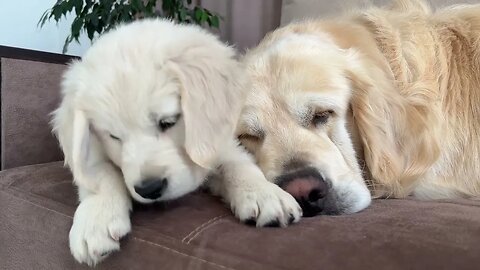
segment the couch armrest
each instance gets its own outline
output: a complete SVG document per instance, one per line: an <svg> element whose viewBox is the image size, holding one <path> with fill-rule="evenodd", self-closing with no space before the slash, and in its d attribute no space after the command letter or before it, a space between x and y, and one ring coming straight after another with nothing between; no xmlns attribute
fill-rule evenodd
<svg viewBox="0 0 480 270"><path fill-rule="evenodd" d="M67 64L73 57L69 56L8 47L0 46L0 128L1 144L0 148L1 158L1 170L20 166L61 160L63 158L57 142L50 130L49 122L50 118L49 114L57 105L59 101L59 86L62 74Z"/></svg>

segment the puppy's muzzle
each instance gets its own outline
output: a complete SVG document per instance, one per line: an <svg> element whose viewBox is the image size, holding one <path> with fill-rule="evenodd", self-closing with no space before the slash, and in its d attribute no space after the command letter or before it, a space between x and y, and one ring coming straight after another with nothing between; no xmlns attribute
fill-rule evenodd
<svg viewBox="0 0 480 270"><path fill-rule="evenodd" d="M282 175L277 178L277 182L281 188L288 192L295 198L302 208L304 217L311 217L320 214L324 211L328 193L330 189L327 181L317 169L310 167L304 167L306 168L297 169Z"/></svg>
<svg viewBox="0 0 480 270"><path fill-rule="evenodd" d="M145 199L149 199L154 200L160 198L165 190L168 184L168 180L165 178L151 178L143 180L140 184L134 186L135 192Z"/></svg>

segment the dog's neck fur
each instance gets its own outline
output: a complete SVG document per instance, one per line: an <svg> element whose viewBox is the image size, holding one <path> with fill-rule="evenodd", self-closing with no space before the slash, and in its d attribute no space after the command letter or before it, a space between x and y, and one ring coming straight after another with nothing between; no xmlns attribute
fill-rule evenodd
<svg viewBox="0 0 480 270"><path fill-rule="evenodd" d="M358 63L360 68L348 72L352 83L353 93L349 128L360 162L366 164L364 171L366 179L373 179L381 195L403 197L409 194L423 181L434 181L438 182L467 177L473 179L468 181L460 179L456 181L459 187L453 196L474 196L480 192L480 180L478 174L478 140L468 138L480 133L479 121L471 118L479 113L477 107L480 101L478 72L480 63L469 59L475 59L475 42L466 38L470 30L461 25L456 28L445 28L441 20L432 27L422 15L401 31L403 35L410 36L409 41L415 47L410 47L401 39L400 32L383 14L372 11L353 18L354 23L325 23L323 28L330 32L340 46L344 48L353 48L359 51ZM444 137L453 138L446 144L441 142ZM477 75L477 80L461 79L466 76L473 78ZM336 28L341 28L344 34L340 35ZM463 160L468 164L459 164L457 160ZM470 141L469 146L465 145L465 141ZM464 149L461 153L454 149Z"/></svg>

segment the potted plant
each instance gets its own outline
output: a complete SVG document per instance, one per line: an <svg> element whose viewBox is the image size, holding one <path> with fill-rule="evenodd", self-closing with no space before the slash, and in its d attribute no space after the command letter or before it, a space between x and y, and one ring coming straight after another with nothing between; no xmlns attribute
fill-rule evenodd
<svg viewBox="0 0 480 270"><path fill-rule="evenodd" d="M97 36L111 29L120 23L128 22L142 18L155 17L162 17L171 19L181 23L193 23L201 25L208 25L209 27L218 28L220 21L220 17L216 14L198 5L193 4L191 0L89 0L60 0L55 3L53 7L44 12L38 23L41 28L48 21L52 19L58 23L62 18L74 11L75 17L70 27L70 34L66 37L63 49L64 54L67 50L69 44L74 40L78 42L81 33L86 31L88 38L92 41Z"/></svg>

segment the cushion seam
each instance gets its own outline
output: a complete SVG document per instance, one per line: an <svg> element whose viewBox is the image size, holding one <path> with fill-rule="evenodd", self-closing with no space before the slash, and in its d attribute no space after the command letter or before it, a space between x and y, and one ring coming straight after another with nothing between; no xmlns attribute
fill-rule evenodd
<svg viewBox="0 0 480 270"><path fill-rule="evenodd" d="M199 230L200 230L199 232L203 231L203 227L207 227L213 223L216 223L216 221L228 215L224 214L222 215L216 216L203 223L199 226L198 226L184 237L181 241L184 243L186 240L188 245L191 239L187 241L188 237L189 238L195 233ZM197 234L193 235L196 236L196 235Z"/></svg>
<svg viewBox="0 0 480 270"><path fill-rule="evenodd" d="M228 216L227 214L223 214L215 217L197 227L185 237L181 240L171 236L161 233L154 231L154 233L159 235L164 238L174 241L179 241L184 244L187 239L189 240L186 242L187 245L202 232L206 229L217 223L219 221L224 217ZM4 190L0 190L8 195L9 195L29 204L46 210L51 212L56 213L73 220L73 216L68 215L47 207L41 205L12 194L7 192ZM23 190L12 187L9 189L26 194ZM46 198L54 203L58 203L59 202ZM142 228L141 232L142 231L149 230L148 228ZM187 238L190 236L196 232L190 239ZM31 194L37 197L41 197L39 195ZM132 217L130 217L130 221L131 221L133 226ZM79 207L77 205L75 208Z"/></svg>
<svg viewBox="0 0 480 270"><path fill-rule="evenodd" d="M33 164L10 168L3 170L0 171L0 177L1 177L5 174L6 174L10 171L18 170L21 171L25 168L34 167L34 166L50 164L60 163L62 161L52 161L54 162L49 162ZM6 188L10 188L13 184L17 182L18 181L14 181L3 186ZM64 166L62 166L62 168L67 168Z"/></svg>
<svg viewBox="0 0 480 270"><path fill-rule="evenodd" d="M44 209L50 210L52 211L68 217L73 220L73 216L67 215L52 209L46 207L35 203L4 191L6 193L14 197L26 202ZM180 241L181 240L158 232L153 232L167 239L176 241ZM27 193L20 189L19 189L12 187L8 188L10 189L24 194L28 194ZM56 204L60 204L69 207L71 206L69 206L56 201L49 198L46 198L48 200ZM28 193L40 199L46 199L36 194ZM77 203L74 207L76 212L77 207L78 209L78 205ZM130 221L133 226L132 218L130 215ZM142 228L142 232L144 230L149 230L146 228Z"/></svg>
<svg viewBox="0 0 480 270"><path fill-rule="evenodd" d="M235 269L216 263L210 261L191 255L187 254L171 248L155 243L142 239L135 237L131 237L135 240L142 242L158 247L162 248L174 253L190 258L198 260L204 263L210 264L223 269L235 270Z"/></svg>
<svg viewBox="0 0 480 270"><path fill-rule="evenodd" d="M45 199L56 204L58 204L69 207L73 207L71 206L57 201L50 198L46 197L36 194L30 192L26 192L23 190L19 188L15 187L11 186L13 187L8 187L8 189L21 193L31 195L29 196L33 196L38 199ZM17 198L30 202L31 201L29 201L18 196L14 196ZM75 211L79 204L78 200L74 207L75 209ZM38 205L32 202L31 202L32 204L36 205ZM78 194L76 194L77 198L78 198ZM39 205L37 206L44 207L40 205ZM72 218L74 217L72 216L71 216ZM51 210L54 211L56 210ZM49 209L48 207L47 209Z"/></svg>
<svg viewBox="0 0 480 270"><path fill-rule="evenodd" d="M6 172L16 170L22 170L22 169L36 166L41 165L52 164L52 165L56 163L63 163L62 160L58 160L60 161L54 161L39 163L24 165L19 166L15 167L8 168L0 171L0 177ZM62 166L62 168L67 168L66 166Z"/></svg>
<svg viewBox="0 0 480 270"><path fill-rule="evenodd" d="M200 230L187 241L186 244L190 244L190 242L194 240L196 238L202 233L213 226L216 225L222 221L226 220L224 219L219 219L215 221L204 227Z"/></svg>
<svg viewBox="0 0 480 270"><path fill-rule="evenodd" d="M6 190L0 190L2 192L8 195L16 198L24 202L40 208L47 210L47 211L55 213L68 218L71 219L73 219L73 217L60 212L49 208L35 203L22 198L14 195L5 191Z"/></svg>
<svg viewBox="0 0 480 270"><path fill-rule="evenodd" d="M138 241L146 243L155 246L160 247L168 251L184 256L201 261L201 262L211 264L215 266L219 267L223 269L236 270L232 268L231 268L200 258L184 253L181 252L177 250L155 243L148 241L132 236L132 238ZM28 204L35 206L53 213L58 214L71 220L73 219L73 217L43 206L30 201L24 199L13 195L3 190L0 190L1 192L5 193L5 194L16 198Z"/></svg>

